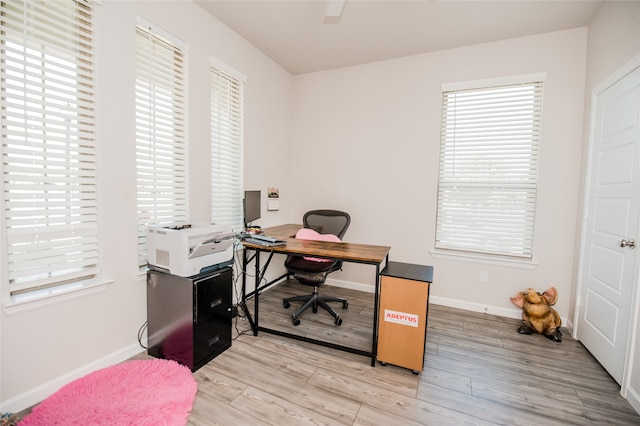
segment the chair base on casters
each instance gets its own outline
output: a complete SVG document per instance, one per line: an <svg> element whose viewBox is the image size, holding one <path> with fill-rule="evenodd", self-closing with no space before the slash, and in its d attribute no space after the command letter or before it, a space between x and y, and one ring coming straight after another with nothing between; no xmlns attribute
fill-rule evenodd
<svg viewBox="0 0 640 426"><path fill-rule="evenodd" d="M319 305L330 314L331 314L338 326L342 324L342 320L336 312L329 306L327 302L338 302L342 303L343 310L348 308L348 303L345 298L333 297L322 297L318 294L317 287L314 287L314 291L312 295L308 296L297 296L283 299L283 306L287 309L291 306L289 302L306 302L292 314L292 320L295 327L301 323L299 317L307 308L312 307L313 313L317 313Z"/></svg>

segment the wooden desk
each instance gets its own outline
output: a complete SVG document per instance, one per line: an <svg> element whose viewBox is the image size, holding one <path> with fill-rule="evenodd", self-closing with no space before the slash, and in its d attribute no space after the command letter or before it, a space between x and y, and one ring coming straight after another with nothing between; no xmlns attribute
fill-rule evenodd
<svg viewBox="0 0 640 426"><path fill-rule="evenodd" d="M296 232L303 226L290 224L265 229L263 234L278 238L286 241L286 245L282 246L269 247L243 242L244 248L257 249L264 251L287 254L312 255L316 257L320 257L351 262L371 264L379 264L384 261L390 251L390 247L373 245L357 244L346 242L332 242L294 239Z"/></svg>
<svg viewBox="0 0 640 426"><path fill-rule="evenodd" d="M247 312L248 318L255 335L262 331L366 356L371 357L371 366L375 365L377 350L378 311L380 283L380 267L383 262L387 263L390 247L342 242L338 243L321 241L300 240L292 237L302 226L290 224L265 229L264 234L286 240L286 245L281 246L269 247L243 242L245 248L243 266L246 272L249 261L255 260L255 289L253 293L254 301L254 318ZM374 306L372 330L372 348L369 352L354 348L314 339L294 334L266 328L259 325L259 295L263 289L289 276L286 274L260 287L260 283L272 258L275 253L289 255L303 255L326 258L348 262L374 265L376 269L374 288ZM242 302L246 309L246 273L243 277ZM260 258L260 253L269 252L269 256L261 271ZM255 251L254 259L248 257L248 251Z"/></svg>
<svg viewBox="0 0 640 426"><path fill-rule="evenodd" d="M299 224L286 224L265 229L264 233L268 235L283 239L290 238L294 238L297 231L301 229L303 226Z"/></svg>

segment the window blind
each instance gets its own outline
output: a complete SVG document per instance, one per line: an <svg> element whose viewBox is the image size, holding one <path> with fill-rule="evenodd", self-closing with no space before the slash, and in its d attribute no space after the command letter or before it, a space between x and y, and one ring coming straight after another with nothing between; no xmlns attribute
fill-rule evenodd
<svg viewBox="0 0 640 426"><path fill-rule="evenodd" d="M4 260L2 282L8 282L10 296L92 277L99 272L96 178L94 72L92 13L91 4L83 1L33 1L0 2L1 30L0 35L2 111L2 212Z"/></svg>
<svg viewBox="0 0 640 426"><path fill-rule="evenodd" d="M137 178L138 255L140 267L147 264L146 240L147 226L151 224L164 224L185 223L189 221L188 206L187 151L185 132L186 120L185 100L186 94L186 48L160 31L147 24L141 23L136 28L136 85L135 89L136 109L136 154Z"/></svg>
<svg viewBox="0 0 640 426"><path fill-rule="evenodd" d="M230 75L215 67L211 67L211 120L212 204L212 223L230 225L234 231L241 231L243 227L243 122L243 84L241 80Z"/></svg>
<svg viewBox="0 0 640 426"><path fill-rule="evenodd" d="M436 248L528 258L532 257L533 235L536 201L543 81L535 81L509 85L447 91L443 92L442 123L436 238Z"/></svg>

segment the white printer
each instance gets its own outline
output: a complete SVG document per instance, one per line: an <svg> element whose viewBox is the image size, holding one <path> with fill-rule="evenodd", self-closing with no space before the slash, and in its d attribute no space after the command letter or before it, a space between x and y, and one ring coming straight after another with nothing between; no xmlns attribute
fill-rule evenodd
<svg viewBox="0 0 640 426"><path fill-rule="evenodd" d="M146 243L148 263L151 268L174 275L185 277L196 275L209 269L217 269L233 263L234 240L235 236L229 227L218 225L178 225L174 226L158 225L152 225L148 227Z"/></svg>

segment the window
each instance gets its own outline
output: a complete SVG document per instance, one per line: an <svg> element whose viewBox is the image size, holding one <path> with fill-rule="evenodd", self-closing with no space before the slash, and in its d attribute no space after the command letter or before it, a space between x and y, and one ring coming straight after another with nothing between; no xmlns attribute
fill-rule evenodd
<svg viewBox="0 0 640 426"><path fill-rule="evenodd" d="M139 265L143 266L147 264L146 241L147 225L152 224L164 224L185 223L189 221L188 206L187 152L185 133L186 120L185 115L186 86L185 88L186 45L180 41L147 23L140 21L136 29L136 139L137 185L138 247Z"/></svg>
<svg viewBox="0 0 640 426"><path fill-rule="evenodd" d="M212 193L212 223L228 225L235 231L241 231L243 227L243 166L243 85L245 78L238 73L220 64L214 64L211 69L211 111Z"/></svg>
<svg viewBox="0 0 640 426"><path fill-rule="evenodd" d="M545 75L518 77L510 82L456 87L443 87L442 125L436 239L436 248L532 259L534 217L535 213L543 81Z"/></svg>
<svg viewBox="0 0 640 426"><path fill-rule="evenodd" d="M1 167L2 206L0 218L4 230L1 247L3 296L33 295L36 290L50 289L94 277L99 271L96 183L96 158L93 43L92 36L92 7L85 1L32 1L0 2L0 45L2 59L1 70L2 126Z"/></svg>

